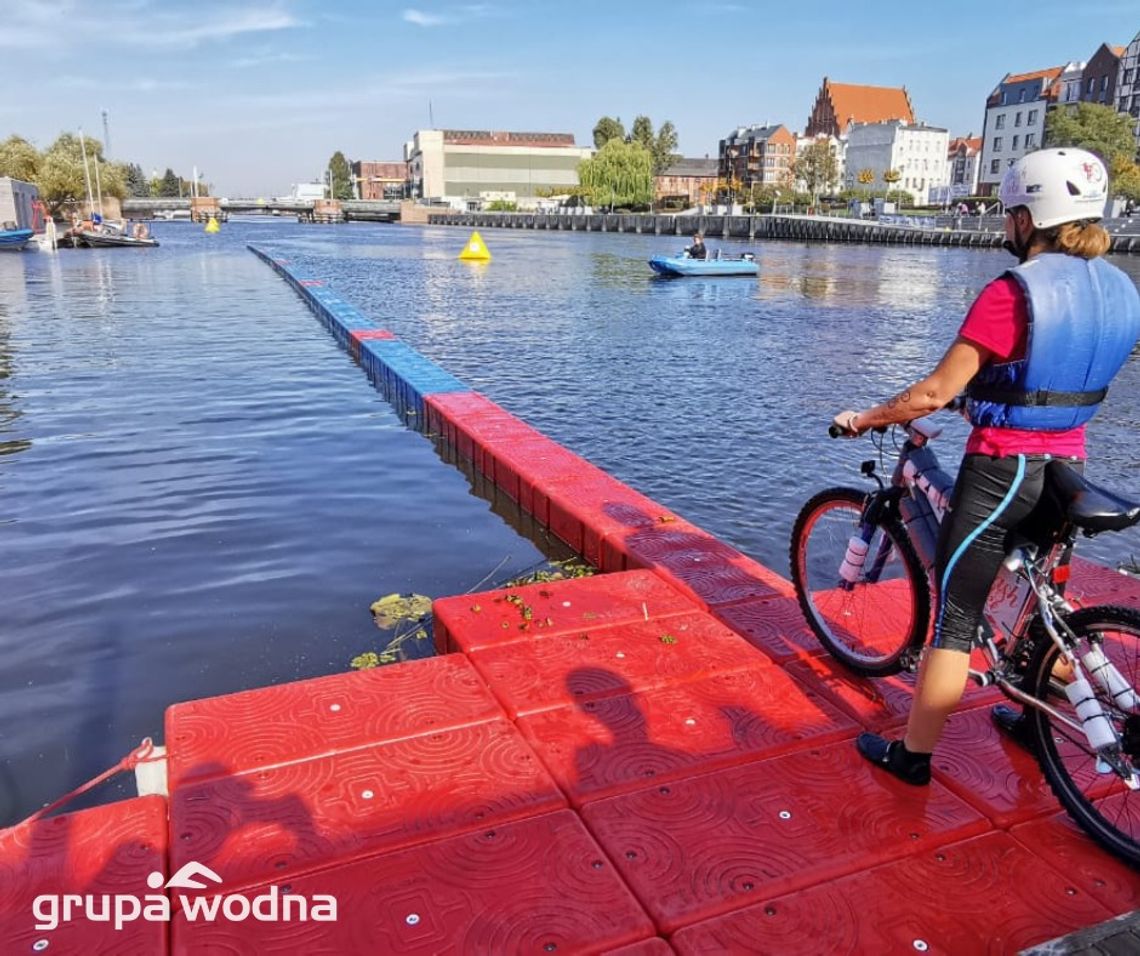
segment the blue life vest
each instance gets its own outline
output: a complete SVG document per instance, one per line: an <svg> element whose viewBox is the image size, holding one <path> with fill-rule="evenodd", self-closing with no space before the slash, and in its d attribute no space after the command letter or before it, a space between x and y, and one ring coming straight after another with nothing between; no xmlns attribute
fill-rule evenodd
<svg viewBox="0 0 1140 956"><path fill-rule="evenodd" d="M1042 254L1007 272L1021 285L1026 299L1029 321L1026 356L1018 361L987 365L974 378L967 389L970 419L974 426L1056 431L1074 428L1091 420L1107 393L1108 385L1126 361L1140 337L1140 294L1130 277L1101 258L1087 259L1061 253Z"/></svg>

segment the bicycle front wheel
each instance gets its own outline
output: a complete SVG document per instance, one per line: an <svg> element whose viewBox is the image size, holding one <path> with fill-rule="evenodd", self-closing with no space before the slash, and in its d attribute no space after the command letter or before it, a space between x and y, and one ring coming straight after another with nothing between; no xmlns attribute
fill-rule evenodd
<svg viewBox="0 0 1140 956"><path fill-rule="evenodd" d="M1140 790L1131 790L1120 774L1094 750L1085 732L1054 718L1040 709L1029 708L1039 760L1052 791L1077 823L1105 849L1134 866L1140 867ZM1077 639L1076 653L1083 661L1089 652L1100 650L1129 688L1113 695L1086 665L1086 678L1121 745L1121 766L1140 770L1140 677L1140 611L1122 607L1104 606L1081 609L1066 617L1066 623ZM1071 681L1059 650L1047 635L1042 634L1029 668L1033 694L1080 727L1081 720L1063 688Z"/></svg>
<svg viewBox="0 0 1140 956"><path fill-rule="evenodd" d="M851 670L865 676L886 676L900 671L905 652L921 647L927 633L930 610L930 593L927 575L900 521L886 515L871 525L864 521L865 494L853 488L832 488L819 493L807 502L796 519L791 539L790 565L799 603L809 626L826 650ZM858 536L868 545L862 567L854 581L846 581L840 573L851 537Z"/></svg>

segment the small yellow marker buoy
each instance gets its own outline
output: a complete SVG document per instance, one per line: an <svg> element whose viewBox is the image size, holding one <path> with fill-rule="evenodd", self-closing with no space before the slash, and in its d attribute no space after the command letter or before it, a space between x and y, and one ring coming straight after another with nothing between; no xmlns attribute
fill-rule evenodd
<svg viewBox="0 0 1140 956"><path fill-rule="evenodd" d="M208 234L214 234L220 232L220 225L216 218L212 216L210 216L204 230Z"/></svg>
<svg viewBox="0 0 1140 956"><path fill-rule="evenodd" d="M486 262L491 260L491 255L480 235L478 231L474 231L458 257L460 260L473 261L481 261Z"/></svg>

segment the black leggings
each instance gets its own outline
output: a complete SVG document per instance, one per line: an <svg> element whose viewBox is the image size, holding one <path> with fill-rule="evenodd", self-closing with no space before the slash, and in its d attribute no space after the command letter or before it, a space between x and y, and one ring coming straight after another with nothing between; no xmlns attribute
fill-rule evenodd
<svg viewBox="0 0 1140 956"><path fill-rule="evenodd" d="M964 458L950 501L950 509L941 527L936 559L936 583L938 591L938 611L932 646L969 653L981 622L988 593L1008 551L1010 533L1016 529L1044 546L1061 522L1060 506L1045 484L1045 467L1051 456L1025 455L998 458L971 453ZM1072 462L1073 467L1083 470L1083 462Z"/></svg>

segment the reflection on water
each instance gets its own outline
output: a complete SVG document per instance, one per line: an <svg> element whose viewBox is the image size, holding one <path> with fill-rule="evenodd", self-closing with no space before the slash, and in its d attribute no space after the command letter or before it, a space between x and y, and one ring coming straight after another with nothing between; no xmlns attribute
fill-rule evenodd
<svg viewBox="0 0 1140 956"><path fill-rule="evenodd" d="M6 623L0 634L0 814L4 823L68 789L160 725L170 702L341 670L353 656L377 646L368 605L383 593L463 593L504 560L503 577L528 567L550 549L539 529L461 470L441 461L431 443L409 430L283 281L243 248L251 240L280 252L456 376L628 483L778 570L784 570L791 520L808 493L825 485L861 483L857 463L871 451L866 443L829 441L824 430L835 409L878 401L928 370L951 340L970 299L1010 261L995 251L718 241L728 254L756 253L759 278L654 280L645 260L677 249L677 236L487 230L491 264L457 262L466 230L362 225L321 228L271 221L228 224L217 237L183 223L157 224L161 248L0 256L0 576ZM1132 361L1090 431L1094 478L1135 491L1140 360ZM1080 544L1085 553L1108 560L1140 552L1140 531ZM949 465L960 453L966 426L950 417L938 449ZM1136 276L1140 263L1118 259Z"/></svg>

